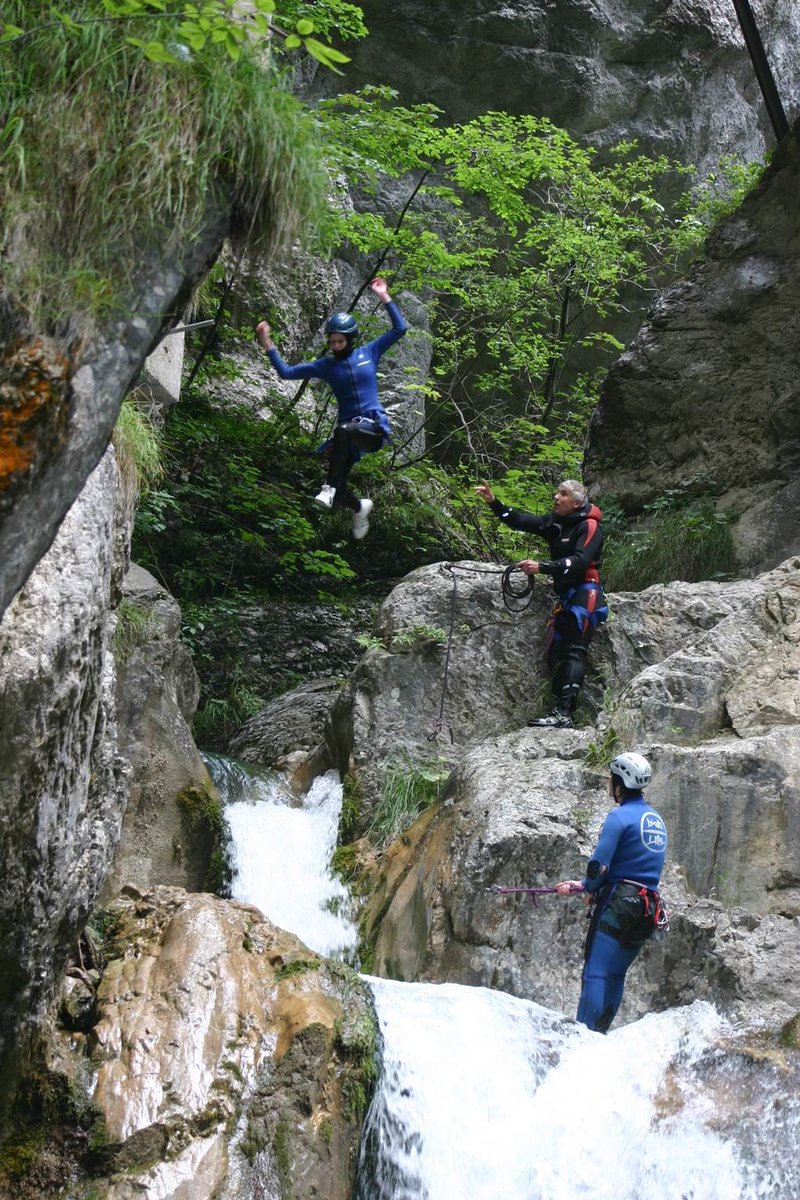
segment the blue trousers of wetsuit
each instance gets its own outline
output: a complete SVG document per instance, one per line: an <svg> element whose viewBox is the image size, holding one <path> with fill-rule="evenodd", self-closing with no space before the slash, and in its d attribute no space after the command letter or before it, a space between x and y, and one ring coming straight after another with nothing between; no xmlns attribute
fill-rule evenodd
<svg viewBox="0 0 800 1200"><path fill-rule="evenodd" d="M596 929L590 931L588 948L582 978L582 987L576 1019L591 1030L607 1032L622 1002L626 972L641 949L641 945L623 946L617 938Z"/></svg>

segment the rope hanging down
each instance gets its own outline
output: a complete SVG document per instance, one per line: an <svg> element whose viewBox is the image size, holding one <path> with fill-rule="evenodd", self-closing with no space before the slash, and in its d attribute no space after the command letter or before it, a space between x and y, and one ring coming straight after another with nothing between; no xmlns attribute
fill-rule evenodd
<svg viewBox="0 0 800 1200"><path fill-rule="evenodd" d="M534 591L534 580L520 569L517 564L510 564L503 568L499 566L469 566L453 563L446 563L446 568L452 574L453 586L451 596L451 608L441 692L438 716L433 730L428 736L429 741L435 740L441 732L444 724L444 710L456 609L457 589L457 572L476 574L501 574L501 592L504 604L508 611L517 614L523 612L532 602ZM524 583L514 582L515 571L523 576Z"/></svg>

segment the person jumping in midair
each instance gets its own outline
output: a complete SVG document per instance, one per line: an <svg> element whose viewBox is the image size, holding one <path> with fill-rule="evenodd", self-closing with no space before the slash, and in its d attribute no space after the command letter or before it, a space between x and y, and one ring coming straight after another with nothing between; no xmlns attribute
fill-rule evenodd
<svg viewBox="0 0 800 1200"><path fill-rule="evenodd" d="M391 299L385 279L375 278L370 285L375 295L386 307L393 327L361 347L356 345L359 328L354 315L344 312L334 313L324 325L330 352L316 360L291 366L282 359L271 338L270 327L266 321L258 323L255 333L281 379L321 379L331 387L339 405L333 437L325 445L329 455L328 479L314 501L325 509L346 505L353 513L353 538L360 539L367 534L373 503L369 498L357 498L347 485L349 473L362 454L374 452L382 448L391 435L388 417L378 398L377 365L384 352L407 331L408 325L396 304Z"/></svg>

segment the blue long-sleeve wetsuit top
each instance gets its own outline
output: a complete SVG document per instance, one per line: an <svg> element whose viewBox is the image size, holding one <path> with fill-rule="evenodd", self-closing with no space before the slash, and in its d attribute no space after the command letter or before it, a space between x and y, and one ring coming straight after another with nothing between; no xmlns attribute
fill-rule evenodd
<svg viewBox="0 0 800 1200"><path fill-rule="evenodd" d="M385 307L393 327L363 346L355 346L346 357L337 357L329 353L313 361L289 366L274 347L266 352L271 362L281 379L321 379L331 387L338 404L337 423L341 424L357 417L364 417L376 421L386 436L390 434L388 417L378 398L377 365L384 352L407 331L408 325L396 304L390 301Z"/></svg>
<svg viewBox="0 0 800 1200"><path fill-rule="evenodd" d="M667 831L662 817L639 794L626 800L606 817L601 833L589 863L598 863L598 873L592 878L587 877L583 882L586 891L594 893L607 884L627 880L635 881L656 891L665 860L667 845Z"/></svg>

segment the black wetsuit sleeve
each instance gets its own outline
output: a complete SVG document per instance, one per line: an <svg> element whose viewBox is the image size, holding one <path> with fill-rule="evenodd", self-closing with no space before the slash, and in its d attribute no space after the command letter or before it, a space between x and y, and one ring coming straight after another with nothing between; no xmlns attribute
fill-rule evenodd
<svg viewBox="0 0 800 1200"><path fill-rule="evenodd" d="M599 561L601 553L603 540L602 530L598 521L592 517L588 517L578 525L575 537L575 549L563 558L549 561L540 561L539 568L541 573L554 579L556 586L562 583L577 583L584 579L586 570L594 563Z"/></svg>
<svg viewBox="0 0 800 1200"><path fill-rule="evenodd" d="M524 532L541 533L551 524L551 515L540 516L515 509L496 499L489 504L492 512L504 523L512 529Z"/></svg>

